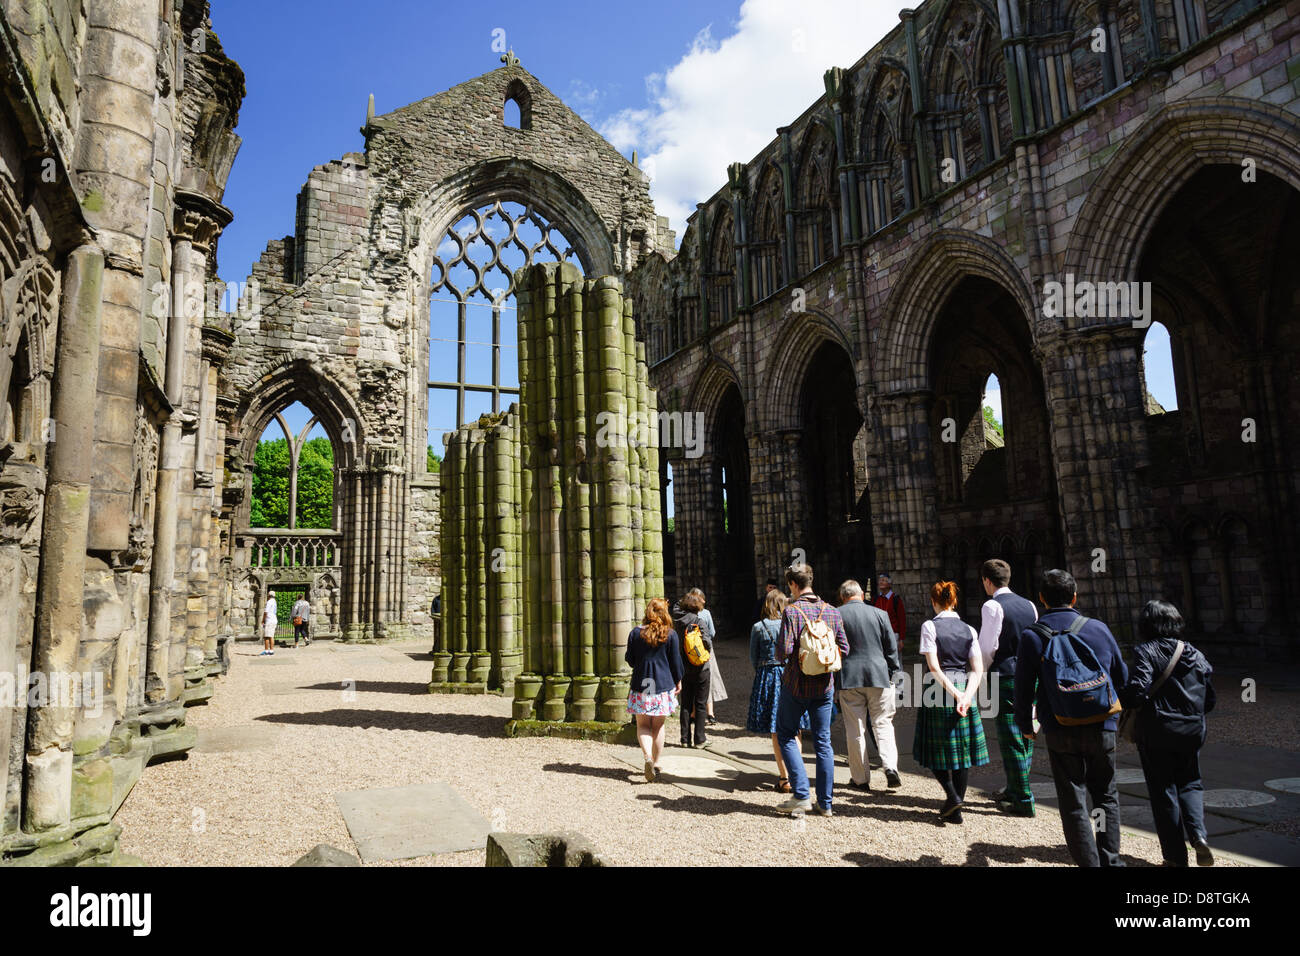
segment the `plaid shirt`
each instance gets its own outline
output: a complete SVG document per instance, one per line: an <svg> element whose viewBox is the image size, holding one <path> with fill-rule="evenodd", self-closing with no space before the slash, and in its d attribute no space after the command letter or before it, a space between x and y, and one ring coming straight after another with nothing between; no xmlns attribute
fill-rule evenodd
<svg viewBox="0 0 1300 956"><path fill-rule="evenodd" d="M783 682L793 696L806 699L823 697L828 693L834 678L834 674L808 675L803 673L798 662L799 637L806 622L816 620L820 611L822 621L831 627L842 656L848 656L850 649L839 611L810 592L789 603L783 613L776 648L776 659L786 665L783 672Z"/></svg>

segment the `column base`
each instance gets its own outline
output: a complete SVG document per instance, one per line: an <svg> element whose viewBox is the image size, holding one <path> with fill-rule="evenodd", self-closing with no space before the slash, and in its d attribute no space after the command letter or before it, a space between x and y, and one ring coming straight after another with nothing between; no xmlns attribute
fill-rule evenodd
<svg viewBox="0 0 1300 956"><path fill-rule="evenodd" d="M635 724L629 721L559 721L511 718L505 725L505 736L510 737L549 737L586 740L627 745L636 745Z"/></svg>

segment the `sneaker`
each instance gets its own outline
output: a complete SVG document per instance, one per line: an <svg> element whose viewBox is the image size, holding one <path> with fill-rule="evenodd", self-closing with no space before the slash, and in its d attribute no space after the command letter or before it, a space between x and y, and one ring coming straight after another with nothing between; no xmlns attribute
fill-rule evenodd
<svg viewBox="0 0 1300 956"><path fill-rule="evenodd" d="M707 725L711 726L717 723L717 719L711 715L707 717Z"/></svg>
<svg viewBox="0 0 1300 956"><path fill-rule="evenodd" d="M816 803L812 808L818 815L825 817L833 817L833 810L830 805L823 807Z"/></svg>
<svg viewBox="0 0 1300 956"><path fill-rule="evenodd" d="M811 799L807 798L801 799L793 796L778 805L777 809L781 812L795 816L801 816L813 806Z"/></svg>
<svg viewBox="0 0 1300 956"><path fill-rule="evenodd" d="M660 779L662 772L658 766L654 766L653 769L654 778L656 781Z"/></svg>
<svg viewBox="0 0 1300 956"><path fill-rule="evenodd" d="M1198 866L1213 866L1215 863L1215 859L1211 850L1207 842L1203 839L1192 841L1192 845L1195 850Z"/></svg>
<svg viewBox="0 0 1300 956"><path fill-rule="evenodd" d="M901 787L901 779L897 771L886 769L885 774L887 782L887 786L890 788L896 788Z"/></svg>
<svg viewBox="0 0 1300 956"><path fill-rule="evenodd" d="M656 774L653 762L649 761L645 761L644 766L644 775L647 782L654 782Z"/></svg>
<svg viewBox="0 0 1300 956"><path fill-rule="evenodd" d="M266 656L270 653L269 652L265 650L261 651L257 656Z"/></svg>

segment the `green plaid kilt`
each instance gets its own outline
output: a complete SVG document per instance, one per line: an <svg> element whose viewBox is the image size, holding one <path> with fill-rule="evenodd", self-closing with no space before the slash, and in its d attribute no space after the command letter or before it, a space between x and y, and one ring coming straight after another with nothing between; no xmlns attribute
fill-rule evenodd
<svg viewBox="0 0 1300 956"><path fill-rule="evenodd" d="M923 702L918 711L912 754L917 763L930 770L953 770L988 764L990 759L977 703L973 701L965 717L960 717L950 697L945 692L944 697L948 702L941 705L928 705ZM965 683L953 682L958 691L965 690Z"/></svg>

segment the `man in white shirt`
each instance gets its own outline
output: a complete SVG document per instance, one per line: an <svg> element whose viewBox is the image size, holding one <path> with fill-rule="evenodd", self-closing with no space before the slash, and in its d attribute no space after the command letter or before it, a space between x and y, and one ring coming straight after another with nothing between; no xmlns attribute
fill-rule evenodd
<svg viewBox="0 0 1300 956"><path fill-rule="evenodd" d="M264 648L259 656L274 655L274 640L277 623L278 606L274 592L270 592L262 614L261 623L264 644Z"/></svg>
<svg viewBox="0 0 1300 956"><path fill-rule="evenodd" d="M1033 751L1033 740L1022 735L1014 717L1016 655L1021 633L1039 619L1033 603L1015 594L1009 587L1011 569L1006 561L991 558L981 565L981 582L989 599L982 607L978 640L986 670L998 693L997 733L1007 786L994 796L1001 810L1015 816L1034 816L1034 800L1028 783Z"/></svg>

